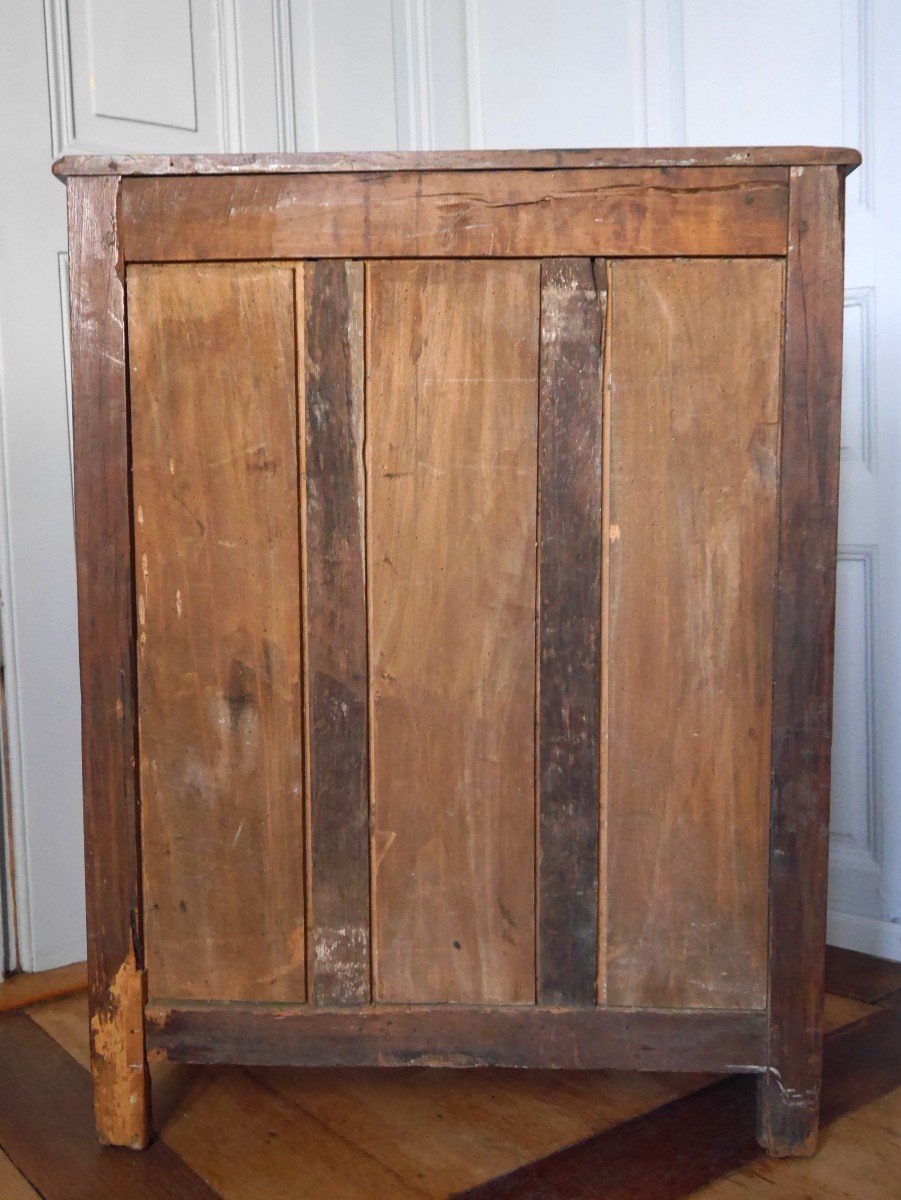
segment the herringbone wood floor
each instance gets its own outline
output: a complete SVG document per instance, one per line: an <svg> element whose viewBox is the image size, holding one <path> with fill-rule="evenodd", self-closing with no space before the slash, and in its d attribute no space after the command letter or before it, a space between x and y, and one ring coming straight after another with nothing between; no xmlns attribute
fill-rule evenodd
<svg viewBox="0 0 901 1200"><path fill-rule="evenodd" d="M610 1072L397 1071L194 1068L162 1063L154 1067L154 1102L159 1141L145 1154L98 1149L91 1132L85 996L76 994L0 1019L0 1200L68 1200L166 1196L229 1200L396 1200L446 1196L473 1188L486 1198L495 1193L487 1181L651 1111L708 1083L704 1077L645 1075ZM823 1134L820 1152L814 1160L783 1163L761 1159L697 1193L709 1200L799 1200L803 1198L889 1200L899 1194L901 1170L901 1088L836 1120ZM827 1015L830 1028L868 1019L880 989L901 988L901 969L833 955L832 986L846 993L828 998ZM616 1180L605 1179L601 1156L596 1180L566 1193L526 1177L506 1183L503 1195L606 1197L634 1193L611 1190ZM665 1160L653 1169L664 1181L659 1196L682 1196L677 1172ZM672 1155L672 1146L660 1145L660 1156Z"/></svg>

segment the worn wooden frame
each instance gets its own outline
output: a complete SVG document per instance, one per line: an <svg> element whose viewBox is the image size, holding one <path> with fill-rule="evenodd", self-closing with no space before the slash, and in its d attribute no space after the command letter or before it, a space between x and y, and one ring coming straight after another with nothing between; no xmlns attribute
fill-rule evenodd
<svg viewBox="0 0 901 1200"><path fill-rule="evenodd" d="M860 161L854 151L790 148L777 150L577 152L342 157L65 159L54 169L68 181L77 519L92 1057L97 1128L102 1141L142 1147L151 1133L145 1031L152 1056L211 1062L543 1065L756 1072L761 1075L759 1138L772 1154L807 1153L815 1143L819 1092L834 611L842 309L843 176ZM412 255L603 256L765 254L787 259L778 573L776 586L769 976L767 1011L579 1009L589 987L572 946L566 995L539 991L539 1001L564 1007L495 1009L366 1007L368 977L353 996L335 996L323 980L325 1007L156 1003L148 1007L143 966L135 697L135 627L124 269L127 261ZM345 195L347 211L389 194L406 204L413 188L433 198L418 208L413 237L397 240L387 226L337 222L325 230L311 216L326 195ZM333 545L326 566L340 586L359 591L357 568ZM345 289L354 283L322 264L306 277L303 288ZM473 205L484 213L485 198L506 214L477 235L465 230ZM359 749L361 734L332 724L326 707L321 716L339 754L347 735ZM554 915L540 916L548 953L556 951ZM547 604L554 604L555 563L546 562ZM590 747L583 774L593 787L597 757ZM561 262L541 284L553 291L555 275L573 269ZM554 679L549 677L541 702L554 705ZM588 825L584 847L594 854L597 834ZM340 460L343 432L336 429L332 449ZM654 198L642 205L636 195L652 184ZM259 210L288 215L259 222ZM308 311L305 337L318 336Z"/></svg>

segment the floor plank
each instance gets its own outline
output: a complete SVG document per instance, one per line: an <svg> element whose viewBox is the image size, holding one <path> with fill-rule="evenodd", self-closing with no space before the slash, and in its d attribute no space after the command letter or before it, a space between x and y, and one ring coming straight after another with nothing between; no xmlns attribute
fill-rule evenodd
<svg viewBox="0 0 901 1200"><path fill-rule="evenodd" d="M822 1134L819 1152L814 1158L785 1161L763 1159L697 1193L698 1200L748 1200L763 1195L770 1200L884 1200L897 1196L899 1169L901 1162L901 1088L839 1120Z"/></svg>
<svg viewBox="0 0 901 1200"><path fill-rule="evenodd" d="M282 1069L257 1069L254 1076L400 1174L431 1197L444 1198L450 1192L512 1169L668 1100L697 1077L671 1077L672 1081L622 1072L550 1072L413 1070L301 1071Z"/></svg>
<svg viewBox="0 0 901 1200"><path fill-rule="evenodd" d="M87 970L85 962L79 962L48 970L34 973L21 972L8 976L0 982L0 1012L13 1011L38 1002L86 991L87 985Z"/></svg>
<svg viewBox="0 0 901 1200"><path fill-rule="evenodd" d="M396 1168L371 1156L366 1147L309 1114L240 1067L195 1068L173 1063L154 1063L152 1067L154 1124L160 1132L160 1142L178 1155L226 1200L267 1200L290 1195L291 1200L326 1197L339 1200L385 1196L405 1200L423 1195L412 1179L407 1183ZM78 1061L87 1065L87 1010L81 997L34 1009L29 1015ZM285 1069L285 1074L297 1077L302 1091L305 1078L322 1073ZM357 1102L358 1116L362 1119L365 1106Z"/></svg>
<svg viewBox="0 0 901 1200"><path fill-rule="evenodd" d="M0 1017L0 1140L5 1152L45 1200L199 1200L217 1200L217 1194L163 1143L158 1141L141 1153L101 1147L95 1137L91 1097L90 1075L25 1014L15 1013Z"/></svg>
<svg viewBox="0 0 901 1200"><path fill-rule="evenodd" d="M372 1187L373 1161L389 1173L392 1189L398 1178L416 1194L442 1198L455 1190L468 1188L645 1113L710 1082L709 1077L608 1072L549 1071L333 1070L257 1069L251 1074L229 1066L214 1070L158 1062L152 1066L155 1122L165 1143L184 1155L194 1169L231 1200L254 1199L263 1185L275 1190L280 1173L297 1171L296 1155L301 1144L306 1162L311 1144L317 1146L316 1162L309 1170L310 1186L335 1187L330 1156L340 1145L351 1149L339 1154L344 1187ZM29 1015L83 1066L88 1066L86 997L75 996L29 1009ZM858 1020L872 1010L857 1000L829 996L826 1005L827 1029ZM247 1125L244 1111L258 1111L259 1119ZM240 1147L241 1163L232 1163L232 1150Z"/></svg>
<svg viewBox="0 0 901 1200"><path fill-rule="evenodd" d="M606 1072L547 1071L333 1070L198 1068L172 1063L153 1064L155 1118L165 1147L179 1155L225 1200L256 1200L280 1196L379 1197L442 1197L461 1189L478 1189L481 1183L574 1143L590 1141L615 1125L628 1130L628 1122L648 1112L651 1120L674 1099L710 1084L710 1077ZM31 1008L28 1015L78 1063L88 1065L86 999L74 996ZM825 1017L828 1030L874 1016L873 1007L847 996L828 996ZM731 1177L745 1190L722 1196L753 1194L752 1187L773 1196L772 1185L750 1171ZM705 1116L697 1124L703 1135L696 1157L708 1160L712 1126ZM653 1162L661 1157L659 1143L649 1148L642 1161L642 1173L653 1179ZM714 1115L724 1123L722 1139L729 1140L731 1106ZM869 1096L847 1091L841 1102L864 1103ZM612 1160L606 1158L595 1178L610 1179ZM753 1083L746 1079L749 1112L753 1111ZM827 1132L824 1149L835 1139Z"/></svg>
<svg viewBox="0 0 901 1200"><path fill-rule="evenodd" d="M264 1088L241 1069L214 1067L197 1080L190 1096L163 1128L161 1138L220 1193L224 1200L266 1200L290 1196L292 1200L361 1200L381 1196L409 1200L425 1195L402 1178L400 1172L378 1162L350 1140L340 1136L280 1096Z"/></svg>
<svg viewBox="0 0 901 1200"><path fill-rule="evenodd" d="M855 951L828 946L826 958L826 992L845 996L872 1004L901 989L901 963L878 958Z"/></svg>
<svg viewBox="0 0 901 1200"><path fill-rule="evenodd" d="M40 1200L39 1194L35 1191L9 1158L0 1150L0 1200Z"/></svg>
<svg viewBox="0 0 901 1200"><path fill-rule="evenodd" d="M86 1069L90 1070L88 997L84 994L71 996L58 1001L37 1005L26 1010L28 1016L56 1041L61 1047Z"/></svg>
<svg viewBox="0 0 901 1200"><path fill-rule="evenodd" d="M681 1200L724 1176L757 1162L763 1155L755 1140L756 1086L753 1077L735 1075L500 1178L455 1195L461 1200L559 1200L580 1195L595 1200ZM831 1033L826 1040L822 1118L823 1126L901 1086L901 1004L883 1008L872 1008L865 1018Z"/></svg>

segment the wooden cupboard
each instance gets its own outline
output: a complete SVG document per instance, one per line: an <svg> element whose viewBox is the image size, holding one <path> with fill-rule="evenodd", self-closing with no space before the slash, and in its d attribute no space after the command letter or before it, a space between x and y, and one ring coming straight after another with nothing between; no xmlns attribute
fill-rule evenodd
<svg viewBox="0 0 901 1200"><path fill-rule="evenodd" d="M860 157L846 149L766 149L63 159L55 168L68 184L92 1053L98 1133L104 1141L141 1146L150 1134L147 1055L199 1062L549 1066L758 1072L761 1141L774 1154L810 1152L816 1137L820 1064L841 357L843 184Z"/></svg>

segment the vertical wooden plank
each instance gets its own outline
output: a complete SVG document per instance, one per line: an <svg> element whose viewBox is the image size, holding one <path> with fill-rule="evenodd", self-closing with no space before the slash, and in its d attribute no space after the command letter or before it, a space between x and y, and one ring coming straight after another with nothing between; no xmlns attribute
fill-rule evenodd
<svg viewBox="0 0 901 1200"><path fill-rule="evenodd" d="M613 1006L763 1008L766 998L767 859L778 433L783 266L780 260L659 260L611 264L609 382L611 472L609 514L608 857L607 1001Z"/></svg>
<svg viewBox="0 0 901 1200"><path fill-rule="evenodd" d="M541 296L539 480L539 612L537 958L537 999L547 1005L591 1005L595 1004L598 951L598 847L599 823L601 480L602 363L606 286L604 263L597 264L597 276L590 259L556 259L541 263Z"/></svg>
<svg viewBox="0 0 901 1200"><path fill-rule="evenodd" d="M144 897L149 992L159 998L296 1001L305 1000L300 592L295 365L294 277L292 267L187 264L162 267L130 266L127 279L138 607L138 665Z"/></svg>
<svg viewBox="0 0 901 1200"><path fill-rule="evenodd" d="M364 415L363 316L363 264L336 260L307 263L297 269L303 298L297 306L302 326L301 412L304 425L305 484L304 521L309 781L310 797L311 948L310 976L313 1001L323 1005L362 1005L370 1000L370 943L366 597L365 592L363 427Z"/></svg>
<svg viewBox="0 0 901 1200"><path fill-rule="evenodd" d="M367 455L370 619L375 966L375 999L402 1002L529 1003L535 1000L535 663L539 266L537 262L400 261L370 264L368 314Z"/></svg>
<svg viewBox="0 0 901 1200"><path fill-rule="evenodd" d="M822 1047L821 1022L825 939L840 422L843 309L843 177L837 168L798 167L791 170L789 236L787 267L780 503L772 746L773 780L770 856L770 955L769 978L770 1042L768 1070L760 1085L759 1140L772 1155L812 1154L817 1136Z"/></svg>
<svg viewBox="0 0 901 1200"><path fill-rule="evenodd" d="M138 1148L147 1144L150 1126L148 1076L144 1051L143 1006L145 998L137 816L134 620L123 278L117 235L118 177L74 178L68 182L69 270L73 354L72 374L83 764L91 1050L96 1127L101 1141Z"/></svg>

